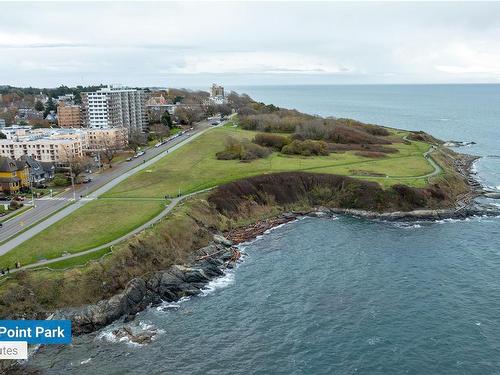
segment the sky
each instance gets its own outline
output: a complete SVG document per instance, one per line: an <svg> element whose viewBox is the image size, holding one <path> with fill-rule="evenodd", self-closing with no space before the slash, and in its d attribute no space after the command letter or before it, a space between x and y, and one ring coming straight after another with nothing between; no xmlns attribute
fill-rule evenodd
<svg viewBox="0 0 500 375"><path fill-rule="evenodd" d="M311 84L500 83L500 3L428 2L422 3L328 2L114 2L64 2L0 2L0 85L55 87L60 85L119 84L144 87L204 87L214 82L229 85Z"/></svg>

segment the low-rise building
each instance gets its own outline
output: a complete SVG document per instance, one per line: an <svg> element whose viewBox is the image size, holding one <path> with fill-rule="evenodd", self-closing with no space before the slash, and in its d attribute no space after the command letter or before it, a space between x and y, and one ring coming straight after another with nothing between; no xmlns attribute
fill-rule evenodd
<svg viewBox="0 0 500 375"><path fill-rule="evenodd" d="M126 148L128 144L128 133L127 128L120 128L98 129L86 129L84 133L85 133L85 151L89 151L93 152L100 151L111 148L117 150L121 150Z"/></svg>
<svg viewBox="0 0 500 375"><path fill-rule="evenodd" d="M50 180L54 177L54 173L48 173L45 169L42 163L29 156L25 155L18 160L24 162L28 166L29 172L29 179L31 186L39 186ZM51 168L48 164L47 166L50 172L55 169L54 163L47 163L51 164Z"/></svg>
<svg viewBox="0 0 500 375"><path fill-rule="evenodd" d="M2 132L6 135L7 139L0 139L0 156L18 159L24 156L29 156L36 160L41 162L63 164L75 159L81 157L86 153L90 153L103 150L108 148L119 149L124 149L128 143L128 135L127 128L100 129L64 128L45 128L33 129L29 126L15 126L2 129Z"/></svg>

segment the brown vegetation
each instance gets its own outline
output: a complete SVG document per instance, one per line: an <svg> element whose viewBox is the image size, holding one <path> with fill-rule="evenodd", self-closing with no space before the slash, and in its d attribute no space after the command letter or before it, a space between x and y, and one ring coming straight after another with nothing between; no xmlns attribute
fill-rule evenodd
<svg viewBox="0 0 500 375"><path fill-rule="evenodd" d="M302 141L298 140L295 140L282 148L282 153L292 155L313 156L324 156L329 155L329 152L327 143L323 141L306 140Z"/></svg>
<svg viewBox="0 0 500 375"><path fill-rule="evenodd" d="M277 134L263 133L259 133L254 137L253 142L261 146L268 147L272 148L277 151L281 151L284 146L288 145L292 141L289 137Z"/></svg>
<svg viewBox="0 0 500 375"><path fill-rule="evenodd" d="M422 131L412 131L414 132L410 132L410 133L407 137L408 140L419 141L420 141L436 145L440 145L444 143L444 142Z"/></svg>
<svg viewBox="0 0 500 375"><path fill-rule="evenodd" d="M229 217L243 216L255 205L268 205L291 206L298 204L305 206L312 206L323 205L331 207L361 209L380 212L397 210L406 211L422 208L446 207L450 205L450 200L448 192L439 186L433 185L423 190L402 185L396 185L384 191L377 183L337 175L296 172L285 172L251 177L221 186L209 196L209 200L220 212Z"/></svg>
<svg viewBox="0 0 500 375"><path fill-rule="evenodd" d="M232 137L227 137L225 141L225 150L217 153L216 155L217 159L222 160L238 160L247 161L254 160L260 158L264 158L270 155L271 151L269 148L263 147L257 144L251 143L248 139L238 140Z"/></svg>

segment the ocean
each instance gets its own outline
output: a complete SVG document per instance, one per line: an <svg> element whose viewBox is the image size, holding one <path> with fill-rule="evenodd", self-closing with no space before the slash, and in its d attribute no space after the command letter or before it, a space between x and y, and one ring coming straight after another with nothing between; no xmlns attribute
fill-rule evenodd
<svg viewBox="0 0 500 375"><path fill-rule="evenodd" d="M224 277L211 282L203 295L144 311L138 315L134 324L157 329L159 333L152 343L141 346L125 341L117 342L110 333L117 326L113 325L97 333L76 338L70 347L44 347L30 362L30 366L51 374L371 374L495 374L500 367L500 218L475 217L464 220L445 220L434 222L392 223L340 216L332 218L305 218L279 227L243 246L244 260ZM290 86L234 87L239 92L245 92L257 100L324 116L349 117L373 123L407 129L423 130L445 140L473 141L477 144L458 150L483 156L477 164L478 175L484 185L500 190L500 85L392 85L388 86Z"/></svg>

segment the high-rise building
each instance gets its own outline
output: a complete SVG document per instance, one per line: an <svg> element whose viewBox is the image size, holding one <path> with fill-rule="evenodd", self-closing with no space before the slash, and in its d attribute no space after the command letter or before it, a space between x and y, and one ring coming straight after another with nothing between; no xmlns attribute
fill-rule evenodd
<svg viewBox="0 0 500 375"><path fill-rule="evenodd" d="M58 106L57 115L58 113L58 125L62 127L73 128L82 127L82 119L81 106L77 105L68 105L62 102Z"/></svg>
<svg viewBox="0 0 500 375"><path fill-rule="evenodd" d="M146 128L147 124L146 110L145 105L147 97L146 93L141 90L131 89L112 86L108 86L97 91L82 93L83 113L84 124L90 128L99 128L103 129L119 127L127 128L129 134L138 131L142 131Z"/></svg>
<svg viewBox="0 0 500 375"><path fill-rule="evenodd" d="M224 87L219 85L217 85L214 83L211 88L210 96L209 98L210 102L214 103L215 104L224 104L226 101L224 91Z"/></svg>
<svg viewBox="0 0 500 375"><path fill-rule="evenodd" d="M216 84L214 83L211 88L211 96L214 97L224 97L224 87Z"/></svg>

